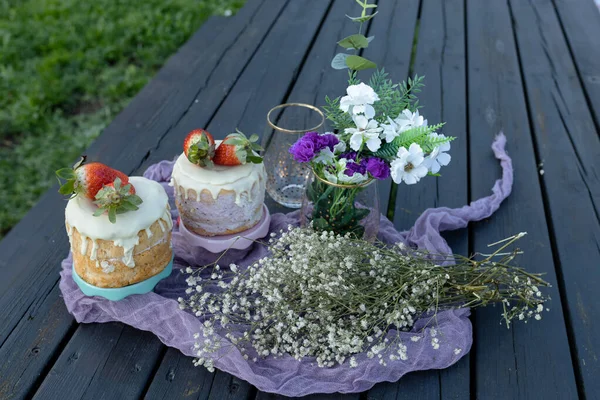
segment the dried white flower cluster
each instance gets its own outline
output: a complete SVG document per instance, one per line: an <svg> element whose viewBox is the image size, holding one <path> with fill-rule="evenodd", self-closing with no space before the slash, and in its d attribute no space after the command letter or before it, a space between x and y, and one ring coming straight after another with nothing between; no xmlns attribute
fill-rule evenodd
<svg viewBox="0 0 600 400"><path fill-rule="evenodd" d="M212 369L213 356L222 346L221 338L225 337L249 358L290 355L299 360L312 355L320 367L328 367L348 361L351 367L358 364L353 354L365 352L369 358L377 357L383 365L389 360L404 360L408 358L406 345L401 342L398 330L409 330L418 318L427 315L430 320L440 310L463 306L475 307L501 301L507 323L514 318L525 319L534 316L539 320L545 299L536 286L548 285L538 276L507 265L515 253L494 262L491 256L481 261L452 256L457 265L445 267L431 261L431 255L407 250L404 245L385 246L336 235L330 232L316 232L310 229L290 228L269 241L270 255L247 268L231 264L228 269L215 264L195 270L187 268L188 299L180 299L180 307L189 309L204 320L204 331L198 335L195 347L198 357L196 364ZM429 339L434 350L440 348L440 339L433 328ZM412 336L410 340L419 341L421 336ZM462 349L454 349L457 356Z"/></svg>

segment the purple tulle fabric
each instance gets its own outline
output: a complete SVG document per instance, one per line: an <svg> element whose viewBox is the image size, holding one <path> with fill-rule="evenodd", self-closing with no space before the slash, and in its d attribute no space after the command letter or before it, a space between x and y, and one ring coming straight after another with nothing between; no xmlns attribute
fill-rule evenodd
<svg viewBox="0 0 600 400"><path fill-rule="evenodd" d="M457 361L469 351L472 343L472 330L468 308L439 312L436 324L422 329L427 321L418 321L412 332L401 333L403 343L407 346L408 361L387 361L387 366L380 365L377 357L370 359L364 354L357 355L358 367L350 368L348 362L332 368L318 368L311 358L300 362L289 357L260 359L256 362L246 361L236 349L223 352L215 363L217 368L247 381L262 391L291 396L301 396L314 393L345 393L362 392L383 381L395 381L410 371L446 368ZM170 277L160 282L154 292L130 297L118 302L112 302L102 298L84 296L72 279L72 259L70 254L62 263L60 288L69 312L81 323L119 321L139 329L153 332L165 345L179 349L185 355L193 356L194 333L202 331L201 321L190 313L180 310L176 298L185 296L185 275L179 273L179 269L192 265L202 265L214 261L215 255L188 245L174 227L173 246L175 254L174 272ZM502 178L497 180L492 190L493 194L458 209L440 208L427 210L418 219L411 231L398 233L390 221L382 217L379 238L388 243L401 242L434 252L449 253L451 249L440 235L441 231L463 228L470 222L487 218L497 210L500 204L511 192L513 177L512 163L505 151L506 138L500 133L491 147L502 166ZM247 265L267 254L265 248L256 244L249 249L230 251L220 263L224 266L233 261L241 265ZM172 201L173 189L167 185L174 162L163 161L149 167L143 176L162 183ZM298 223L298 212L272 215L271 231L276 231ZM177 219L177 209L172 205L172 218ZM434 337L439 339L439 348L434 348Z"/></svg>

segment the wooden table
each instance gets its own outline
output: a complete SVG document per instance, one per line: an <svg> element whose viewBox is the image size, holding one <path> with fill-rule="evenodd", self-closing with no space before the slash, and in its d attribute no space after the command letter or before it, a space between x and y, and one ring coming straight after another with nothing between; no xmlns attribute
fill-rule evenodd
<svg viewBox="0 0 600 400"><path fill-rule="evenodd" d="M510 331L500 325L500 309L492 308L473 312L474 344L470 354L450 369L409 374L396 383L379 384L364 394L316 396L310 398L387 399L549 399L600 398L600 300L596 291L600 284L600 15L591 0L402 0L379 0L379 14L366 29L377 38L365 53L399 81L416 73L426 76L426 87L420 98L429 121L447 121L444 133L459 137L452 145L452 162L441 179L428 178L417 186L400 186L396 193L388 183L381 190L382 204L399 229L407 229L425 208L440 206L457 207L489 194L500 169L489 148L495 134L504 129L515 168L514 191L492 218L446 236L455 252L466 254L520 231L530 232L519 244L526 251L520 262L533 272L545 271L551 284L551 309L539 323L515 324ZM247 5L233 18L212 17L179 51L91 146L87 155L130 174L141 174L150 164L179 154L184 136L191 128L204 127L221 137L236 128L262 134L267 110L288 100L323 105L325 95L342 95L347 75L328 67L338 49L335 42L356 29L344 14L355 15L357 7L351 0L249 0ZM191 359L165 346L151 334L118 323L78 325L67 312L58 288L60 262L69 251L63 213L65 202L53 188L0 243L0 399L122 399L137 398L262 399L279 397L259 392L245 382L221 372L211 373L192 366Z"/></svg>

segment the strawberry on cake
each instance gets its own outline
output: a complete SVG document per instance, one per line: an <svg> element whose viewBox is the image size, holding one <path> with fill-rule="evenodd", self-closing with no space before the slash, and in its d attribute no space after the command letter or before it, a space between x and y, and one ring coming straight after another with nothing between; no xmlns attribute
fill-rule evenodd
<svg viewBox="0 0 600 400"><path fill-rule="evenodd" d="M59 189L62 194L71 195L65 211L66 219L65 223L70 242L75 272L87 283L100 288L118 288L138 283L162 272L172 259L171 234L172 221L170 214L167 194L159 183L142 177L131 177L100 163L83 164L83 160L72 168L58 170L56 174L67 182Z"/></svg>
<svg viewBox="0 0 600 400"><path fill-rule="evenodd" d="M253 135L249 138L239 131L229 135L222 141L215 142L211 134L204 130L195 130L189 133L184 143L184 151L177 159L173 169L171 184L175 190L175 198L182 222L187 230L202 236L218 236L238 233L250 229L262 219L266 178L266 174L262 159L256 153L261 147L255 143L259 136Z"/></svg>

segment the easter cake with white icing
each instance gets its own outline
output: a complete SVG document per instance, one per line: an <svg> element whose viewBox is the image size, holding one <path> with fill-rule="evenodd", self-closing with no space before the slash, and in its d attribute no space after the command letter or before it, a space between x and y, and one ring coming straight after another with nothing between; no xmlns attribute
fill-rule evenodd
<svg viewBox="0 0 600 400"><path fill-rule="evenodd" d="M138 283L162 272L172 259L171 231L172 223L167 195L160 183L141 177L129 177L98 162L83 166L76 166L70 173L68 169L63 170L63 178L69 179L61 189L61 193L73 195L68 202L65 212L65 224L71 247L75 272L86 282L100 288L119 288Z"/></svg>
<svg viewBox="0 0 600 400"><path fill-rule="evenodd" d="M253 136L248 139L239 132L227 136L222 142L213 140L209 133L203 130L194 130L188 136L184 144L184 152L177 159L173 169L171 183L175 190L175 201L182 222L188 230L202 236L217 236L234 234L253 228L263 217L263 205L265 193L266 173L264 165L255 152L259 147L253 143L258 139Z"/></svg>

